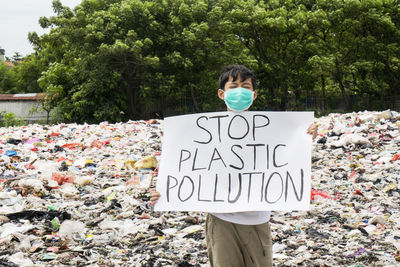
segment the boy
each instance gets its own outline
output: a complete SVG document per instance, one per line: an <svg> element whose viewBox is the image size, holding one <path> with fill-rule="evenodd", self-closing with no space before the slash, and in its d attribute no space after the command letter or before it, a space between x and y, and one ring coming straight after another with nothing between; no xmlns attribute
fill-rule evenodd
<svg viewBox="0 0 400 267"><path fill-rule="evenodd" d="M252 266L267 267L272 266L272 246L269 219L270 219L270 211L250 211L248 212L222 213L208 213L206 220L206 239L209 259L211 267L235 267ZM241 65L233 65L225 68L219 79L219 84L218 97L225 101L228 111L240 112L248 110L257 96L256 85L256 78L252 71ZM151 196L151 204L154 205L160 197L160 193L154 190L150 190ZM307 132L316 135L316 125L311 125Z"/></svg>

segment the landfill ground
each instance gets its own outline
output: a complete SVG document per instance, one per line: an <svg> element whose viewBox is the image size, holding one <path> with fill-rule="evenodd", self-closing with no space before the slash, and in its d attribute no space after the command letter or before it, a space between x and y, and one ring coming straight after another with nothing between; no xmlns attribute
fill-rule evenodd
<svg viewBox="0 0 400 267"><path fill-rule="evenodd" d="M150 120L111 124L105 122L94 125L62 124L49 126L33 125L18 127L0 128L0 266L208 266L204 229L205 213L154 212L148 204L149 196L147 188L156 182L158 161L161 153L162 120ZM366 112L335 114L315 119L319 126L318 135L313 144L311 207L310 211L278 212L274 211L271 218L274 260L274 266L400 266L400 114L394 111Z"/></svg>

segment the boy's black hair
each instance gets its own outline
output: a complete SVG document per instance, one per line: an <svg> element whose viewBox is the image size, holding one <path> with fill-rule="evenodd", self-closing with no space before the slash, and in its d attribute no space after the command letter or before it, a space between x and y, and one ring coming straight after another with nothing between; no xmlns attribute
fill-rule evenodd
<svg viewBox="0 0 400 267"><path fill-rule="evenodd" d="M230 65L226 67L225 68L219 78L219 88L223 90L225 85L229 79L230 75L233 79L234 82L238 79L239 75L242 83L245 79L251 78L253 89L254 90L256 90L256 78L254 74L251 70L246 67L242 65Z"/></svg>

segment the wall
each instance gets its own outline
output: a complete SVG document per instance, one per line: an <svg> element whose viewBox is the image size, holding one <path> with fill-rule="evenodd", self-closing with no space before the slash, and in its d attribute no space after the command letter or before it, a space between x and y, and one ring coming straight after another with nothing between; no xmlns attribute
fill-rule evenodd
<svg viewBox="0 0 400 267"><path fill-rule="evenodd" d="M32 100L22 101L6 101L2 100L4 101L0 101L0 112L13 113L19 118L23 118L25 120L29 123L33 123L38 121L39 120L45 121L46 119L46 112L44 111L38 111L32 112L33 109L39 105L40 107L40 102Z"/></svg>

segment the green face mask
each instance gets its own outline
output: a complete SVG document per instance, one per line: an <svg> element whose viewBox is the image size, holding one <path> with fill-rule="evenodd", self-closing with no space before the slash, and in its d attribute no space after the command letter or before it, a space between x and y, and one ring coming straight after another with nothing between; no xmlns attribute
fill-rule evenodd
<svg viewBox="0 0 400 267"><path fill-rule="evenodd" d="M224 92L224 99L226 104L228 108L234 111L243 111L249 108L252 104L254 96L254 91L240 87L238 87Z"/></svg>

